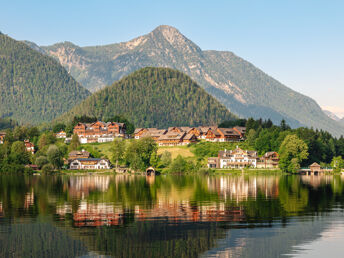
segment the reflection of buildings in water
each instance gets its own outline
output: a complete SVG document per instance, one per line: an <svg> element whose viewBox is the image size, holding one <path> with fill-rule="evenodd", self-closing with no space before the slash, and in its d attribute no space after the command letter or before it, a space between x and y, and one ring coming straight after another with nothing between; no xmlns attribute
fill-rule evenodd
<svg viewBox="0 0 344 258"><path fill-rule="evenodd" d="M245 178L244 176L235 177L229 176L225 177L208 177L208 188L213 191L217 192L219 196L222 196L225 200L229 199L237 202L251 198L256 198L259 190L267 197L278 197L278 187L279 177L274 177L258 176Z"/></svg>
<svg viewBox="0 0 344 258"><path fill-rule="evenodd" d="M73 214L74 226L80 227L89 226L101 226L108 225L106 226L114 225L118 225L123 224L123 209L120 207L116 207L112 204L108 203L90 203L83 201L80 205L76 213Z"/></svg>
<svg viewBox="0 0 344 258"><path fill-rule="evenodd" d="M146 180L147 184L151 185L154 184L155 180L155 176L153 175L149 175L151 176L146 176Z"/></svg>
<svg viewBox="0 0 344 258"><path fill-rule="evenodd" d="M241 221L244 215L243 210L238 207L229 209L226 207L224 203L216 203L205 205L194 205L189 201L158 202L155 206L150 209L143 209L138 206L135 207L135 217L138 221L155 220L159 219L167 220L171 222L209 222L214 221L218 222L223 221Z"/></svg>
<svg viewBox="0 0 344 258"><path fill-rule="evenodd" d="M26 193L24 201L24 209L29 209L30 206L34 205L34 193L32 188L31 192Z"/></svg>
<svg viewBox="0 0 344 258"><path fill-rule="evenodd" d="M314 188L318 188L321 185L325 184L329 184L332 182L333 178L333 176L331 175L300 175L302 183L310 185ZM340 178L343 180L343 177Z"/></svg>
<svg viewBox="0 0 344 258"><path fill-rule="evenodd" d="M73 213L73 225L77 227L82 227L89 226L93 227L96 226L115 225L119 225L123 223L123 208L114 206L112 203L90 203L86 201L82 201L79 206L76 212ZM66 214L72 214L72 205L68 204L57 206L56 213L62 220Z"/></svg>
<svg viewBox="0 0 344 258"><path fill-rule="evenodd" d="M242 221L244 218L243 210L239 207L231 208L226 207L224 203L215 203L204 205L193 205L190 201L168 202L164 202L158 201L152 208L144 208L137 204L132 211L130 208L125 209L112 203L90 203L86 201L82 201L79 206L76 212L73 213L73 225L77 227L98 226L110 226L121 225L125 216L134 214L134 219L138 221L161 220L166 220L172 223L193 222L201 222ZM68 213L72 214L72 206L68 204L57 206L56 213L62 220Z"/></svg>
<svg viewBox="0 0 344 258"><path fill-rule="evenodd" d="M69 178L68 181L68 192L71 196L84 198L84 197L89 195L89 192L94 191L99 191L103 192L107 190L109 186L110 178L110 176L102 176L93 175L89 176L74 176Z"/></svg>

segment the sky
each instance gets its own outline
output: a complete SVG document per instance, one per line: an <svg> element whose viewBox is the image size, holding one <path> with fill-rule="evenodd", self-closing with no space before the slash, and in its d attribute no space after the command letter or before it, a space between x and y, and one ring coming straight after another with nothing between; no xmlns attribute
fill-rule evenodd
<svg viewBox="0 0 344 258"><path fill-rule="evenodd" d="M173 26L204 50L222 50L231 51L250 62L285 85L316 100L320 106L334 112L340 117L344 117L344 70L344 0L229 0L225 1L179 0L149 1L71 0L48 1L40 0L23 1L14 0L8 1L0 0L0 31L18 40L29 40L41 45L50 45L57 42L70 41L80 46L100 45L127 41L138 36L148 33L161 24Z"/></svg>

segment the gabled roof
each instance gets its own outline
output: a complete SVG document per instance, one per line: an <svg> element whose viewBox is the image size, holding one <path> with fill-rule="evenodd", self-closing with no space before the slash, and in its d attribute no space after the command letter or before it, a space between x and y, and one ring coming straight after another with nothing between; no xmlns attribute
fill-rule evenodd
<svg viewBox="0 0 344 258"><path fill-rule="evenodd" d="M309 166L311 167L320 167L320 165L316 162L314 162L314 163Z"/></svg>
<svg viewBox="0 0 344 258"><path fill-rule="evenodd" d="M234 135L236 136L240 136L240 134L232 128L218 128L217 130L223 134L225 136L230 136Z"/></svg>
<svg viewBox="0 0 344 258"><path fill-rule="evenodd" d="M221 135L218 131L217 129L210 129L206 132L210 132L209 131L215 135L215 136L220 137Z"/></svg>
<svg viewBox="0 0 344 258"><path fill-rule="evenodd" d="M192 140L190 139L197 137L195 135L191 133L192 134L186 134L183 138L183 140Z"/></svg>
<svg viewBox="0 0 344 258"><path fill-rule="evenodd" d="M186 134L185 132L180 133L176 132L168 132L165 134L161 135L158 139L158 141L165 140L182 140L183 138Z"/></svg>
<svg viewBox="0 0 344 258"><path fill-rule="evenodd" d="M197 128L203 133L207 133L209 129L210 130L216 130L217 128L217 126L201 126Z"/></svg>

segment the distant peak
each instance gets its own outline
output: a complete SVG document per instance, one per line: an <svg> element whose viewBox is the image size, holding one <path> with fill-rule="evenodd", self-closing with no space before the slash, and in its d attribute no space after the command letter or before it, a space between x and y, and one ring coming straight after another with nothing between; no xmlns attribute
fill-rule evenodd
<svg viewBox="0 0 344 258"><path fill-rule="evenodd" d="M153 32L156 31L174 31L180 33L175 27L167 25L161 25L157 27L153 30Z"/></svg>

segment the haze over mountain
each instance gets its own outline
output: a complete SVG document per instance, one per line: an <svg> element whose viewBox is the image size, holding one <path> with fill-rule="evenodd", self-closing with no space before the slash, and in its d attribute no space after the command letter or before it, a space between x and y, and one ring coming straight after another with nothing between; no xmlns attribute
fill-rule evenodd
<svg viewBox="0 0 344 258"><path fill-rule="evenodd" d="M328 110L323 109L323 112L330 118L338 122L339 121L341 120L336 114Z"/></svg>
<svg viewBox="0 0 344 258"><path fill-rule="evenodd" d="M90 95L90 92L73 79L61 65L52 58L33 50L25 44L0 33L0 118L11 118L21 123L36 124L50 121L59 115L67 111L83 99Z"/></svg>
<svg viewBox="0 0 344 258"><path fill-rule="evenodd" d="M314 100L290 89L243 59L228 51L204 51L174 28L169 26L159 26L150 33L127 42L102 46L80 47L68 42L60 43L50 46L39 48L57 59L77 81L91 91L95 91L113 82L134 71L147 66L162 67L169 67L183 72L187 74L209 93L214 96L232 112L242 117L269 118L275 123L279 123L284 118L292 127L305 126L323 129L328 131L337 136L344 134L344 128L337 122L329 118Z"/></svg>
<svg viewBox="0 0 344 258"><path fill-rule="evenodd" d="M225 106L220 103L213 97L200 87L188 76L178 71L167 68L154 68L148 67L139 70L133 73L110 86L106 87L92 95L57 120L66 122L71 120L75 116L86 115L102 119L108 119L118 115L123 115L137 127L151 127L166 128L170 126L183 126L216 125L223 121L237 118L227 110Z"/></svg>

